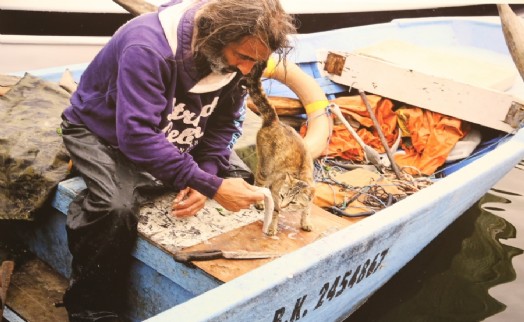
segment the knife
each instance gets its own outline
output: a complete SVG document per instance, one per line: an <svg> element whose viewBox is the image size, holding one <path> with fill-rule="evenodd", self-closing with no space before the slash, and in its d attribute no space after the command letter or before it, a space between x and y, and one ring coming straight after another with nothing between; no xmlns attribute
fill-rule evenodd
<svg viewBox="0 0 524 322"><path fill-rule="evenodd" d="M281 253L267 252L261 252L240 250L236 251L222 250L204 250L200 251L178 252L173 255L174 261L185 263L191 261L200 261L220 259L258 259L273 258L278 257L282 255Z"/></svg>

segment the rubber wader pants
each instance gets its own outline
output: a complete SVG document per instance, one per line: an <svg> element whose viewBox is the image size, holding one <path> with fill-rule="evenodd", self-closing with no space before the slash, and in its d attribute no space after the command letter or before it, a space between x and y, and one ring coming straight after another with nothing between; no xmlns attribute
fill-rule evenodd
<svg viewBox="0 0 524 322"><path fill-rule="evenodd" d="M69 123L65 118L62 124L63 141L70 154L74 167L85 181L87 188L74 199L69 208L66 226L69 248L73 256L71 283L64 296L64 304L70 316L83 316L79 321L97 321L99 316L112 312L119 312L123 309L124 299L129 283L130 254L137 238L137 229L139 205L143 200L141 192L165 192L167 188L149 174L140 170L118 150L104 143L84 126ZM231 159L232 163L226 177L242 177L252 183L253 176L248 167L233 153Z"/></svg>
<svg viewBox="0 0 524 322"><path fill-rule="evenodd" d="M65 120L61 123L64 143L69 152L75 168L85 181L87 188L74 199L69 208L66 226L69 248L73 256L71 283L64 296L64 303L69 314L106 311L115 312L121 311L128 284L128 275L131 257L130 253L137 237L138 207L141 200L140 189L160 189L164 187L150 175L141 171L118 150L103 143L84 126L72 124Z"/></svg>

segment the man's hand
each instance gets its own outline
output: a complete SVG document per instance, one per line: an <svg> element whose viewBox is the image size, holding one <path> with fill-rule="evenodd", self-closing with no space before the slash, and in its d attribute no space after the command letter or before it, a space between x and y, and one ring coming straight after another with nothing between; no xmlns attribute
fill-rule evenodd
<svg viewBox="0 0 524 322"><path fill-rule="evenodd" d="M187 217L195 215L200 210L204 207L207 197L201 194L197 191L193 189L189 188L185 188L179 192L173 202L172 207L172 215L178 217Z"/></svg>
<svg viewBox="0 0 524 322"><path fill-rule="evenodd" d="M249 184L241 178L228 178L223 180L223 181L214 197L217 202L227 210L235 212L248 208L255 203L264 200L264 194L258 190L258 188Z"/></svg>

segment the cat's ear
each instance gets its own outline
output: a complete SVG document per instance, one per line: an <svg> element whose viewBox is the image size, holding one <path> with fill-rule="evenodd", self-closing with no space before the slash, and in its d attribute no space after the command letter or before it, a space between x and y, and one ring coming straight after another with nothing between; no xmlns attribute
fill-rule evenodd
<svg viewBox="0 0 524 322"><path fill-rule="evenodd" d="M300 180L296 180L295 186L299 189L301 190L308 189L309 187L309 186L306 181Z"/></svg>

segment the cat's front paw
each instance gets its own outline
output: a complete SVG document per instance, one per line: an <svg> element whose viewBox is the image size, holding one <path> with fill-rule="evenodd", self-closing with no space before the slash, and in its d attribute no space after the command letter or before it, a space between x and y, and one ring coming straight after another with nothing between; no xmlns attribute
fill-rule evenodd
<svg viewBox="0 0 524 322"><path fill-rule="evenodd" d="M267 233L268 236L275 236L277 234L278 230L278 217L276 220L274 217L271 223L268 228Z"/></svg>
<svg viewBox="0 0 524 322"><path fill-rule="evenodd" d="M313 226L311 222L308 220L301 222L301 226L302 230L307 231L309 232L313 230Z"/></svg>
<svg viewBox="0 0 524 322"><path fill-rule="evenodd" d="M261 211L265 209L264 204L264 202L262 201L257 201L254 205L254 206L256 209Z"/></svg>
<svg viewBox="0 0 524 322"><path fill-rule="evenodd" d="M268 230L268 232L266 234L269 236L275 236L277 233L277 229L275 228L270 227Z"/></svg>

